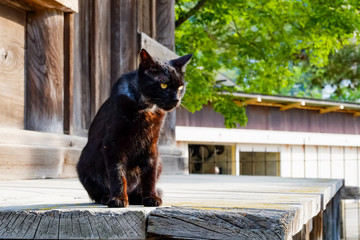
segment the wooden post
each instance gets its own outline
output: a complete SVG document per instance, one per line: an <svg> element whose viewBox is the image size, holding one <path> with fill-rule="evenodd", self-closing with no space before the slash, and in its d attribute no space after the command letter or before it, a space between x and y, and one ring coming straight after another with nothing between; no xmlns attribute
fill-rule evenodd
<svg viewBox="0 0 360 240"><path fill-rule="evenodd" d="M323 235L324 239L340 239L341 228L340 227L341 220L340 205L341 201L340 194L340 190L331 200L327 205L323 215Z"/></svg>
<svg viewBox="0 0 360 240"><path fill-rule="evenodd" d="M156 40L163 45L172 51L176 50L175 49L175 12L174 8L175 2L174 0L156 0ZM176 111L173 111L169 113L168 112L167 117L165 122L160 140L160 145L175 145L175 133L176 115Z"/></svg>
<svg viewBox="0 0 360 240"><path fill-rule="evenodd" d="M310 239L313 240L322 240L323 238L323 211L320 211L318 215L313 218L313 229L310 234Z"/></svg>
<svg viewBox="0 0 360 240"><path fill-rule="evenodd" d="M69 134L73 134L73 69L73 64L74 64L73 60L74 54L73 55L74 47L74 17L73 13L65 13L64 16L64 133Z"/></svg>
<svg viewBox="0 0 360 240"><path fill-rule="evenodd" d="M27 85L26 90L26 129L40 131L63 133L63 109L64 49L64 13L58 10L47 9L33 12L28 12L27 17L26 40L27 38L27 60L26 69L27 77L26 81Z"/></svg>

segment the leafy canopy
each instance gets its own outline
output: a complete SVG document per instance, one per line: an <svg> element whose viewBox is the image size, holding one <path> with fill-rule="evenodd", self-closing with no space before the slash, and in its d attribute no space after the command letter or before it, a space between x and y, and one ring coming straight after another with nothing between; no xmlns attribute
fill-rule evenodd
<svg viewBox="0 0 360 240"><path fill-rule="evenodd" d="M337 53L343 53L350 46L356 46L358 42L358 31L360 24L360 1L356 0L256 0L202 0L198 1L184 0L177 0L175 7L177 20L175 33L176 41L176 51L179 55L194 53L191 63L187 68L187 77L188 81L187 92L184 99L184 106L191 112L197 111L210 102L216 111L224 115L226 127L236 127L236 124L245 125L247 121L244 108L234 103L231 95L223 95L223 91L231 92L236 91L253 92L265 94L301 94L305 96L320 97L319 93L326 83L334 85L340 82L345 86L342 77L339 82L339 70L329 71L337 64L343 67L342 57ZM216 87L215 75L219 72L224 73L235 80L239 87ZM350 73L349 68L353 69L354 62L359 54L354 54L353 58L345 60ZM360 84L353 84L354 90Z"/></svg>

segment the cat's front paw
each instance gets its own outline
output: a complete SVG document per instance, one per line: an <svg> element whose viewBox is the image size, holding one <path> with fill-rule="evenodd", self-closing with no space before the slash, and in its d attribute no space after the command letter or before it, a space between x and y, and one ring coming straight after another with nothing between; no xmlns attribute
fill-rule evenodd
<svg viewBox="0 0 360 240"><path fill-rule="evenodd" d="M143 205L146 206L150 207L153 206L161 206L162 204L162 199L158 197L154 196L150 197L147 197L143 199Z"/></svg>
<svg viewBox="0 0 360 240"><path fill-rule="evenodd" d="M109 200L107 205L109 206L107 207L114 208L119 208L128 207L129 205L129 203L127 199L125 199L117 197L114 197Z"/></svg>

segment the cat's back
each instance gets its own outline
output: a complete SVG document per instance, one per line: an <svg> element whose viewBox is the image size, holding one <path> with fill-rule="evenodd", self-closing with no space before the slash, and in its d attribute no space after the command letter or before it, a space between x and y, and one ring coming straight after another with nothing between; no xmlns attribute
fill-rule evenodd
<svg viewBox="0 0 360 240"><path fill-rule="evenodd" d="M110 97L113 97L122 95L126 96L135 101L138 97L137 80L138 75L138 71L136 70L122 75L115 83L112 88Z"/></svg>

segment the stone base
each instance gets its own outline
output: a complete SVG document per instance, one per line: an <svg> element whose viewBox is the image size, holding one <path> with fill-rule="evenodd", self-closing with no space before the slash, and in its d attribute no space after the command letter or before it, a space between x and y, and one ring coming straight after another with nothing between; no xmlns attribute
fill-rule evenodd
<svg viewBox="0 0 360 240"><path fill-rule="evenodd" d="M187 158L184 157L181 150L175 147L171 146L160 146L159 149L160 155L163 165L163 170L162 174L170 175L179 174L188 174L188 163Z"/></svg>

